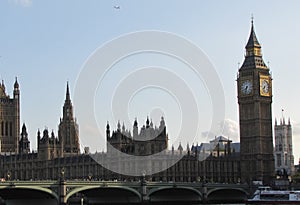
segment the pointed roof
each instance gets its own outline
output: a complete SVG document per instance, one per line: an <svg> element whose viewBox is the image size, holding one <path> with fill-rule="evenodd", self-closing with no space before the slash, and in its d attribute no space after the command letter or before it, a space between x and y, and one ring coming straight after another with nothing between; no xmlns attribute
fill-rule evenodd
<svg viewBox="0 0 300 205"><path fill-rule="evenodd" d="M69 85L67 81L66 95L66 99L64 100L68 101L71 101L70 98Z"/></svg>
<svg viewBox="0 0 300 205"><path fill-rule="evenodd" d="M16 76L15 78L14 89L19 89L19 84Z"/></svg>
<svg viewBox="0 0 300 205"><path fill-rule="evenodd" d="M253 19L251 21L251 28L250 35L246 46L246 50L248 48L258 47L261 47L257 39L254 28Z"/></svg>
<svg viewBox="0 0 300 205"><path fill-rule="evenodd" d="M26 133L26 127L25 123L23 123L22 128L22 132L25 131Z"/></svg>
<svg viewBox="0 0 300 205"><path fill-rule="evenodd" d="M180 141L178 148L178 150L183 151L183 148Z"/></svg>
<svg viewBox="0 0 300 205"><path fill-rule="evenodd" d="M137 127L138 125L137 118L135 118L134 125L134 127Z"/></svg>
<svg viewBox="0 0 300 205"><path fill-rule="evenodd" d="M7 97L6 93L5 88L4 80L3 79L1 83L0 81L0 97L2 98Z"/></svg>
<svg viewBox="0 0 300 205"><path fill-rule="evenodd" d="M253 20L252 18L251 25L251 29L249 38L246 47L245 45L246 51L246 53L244 61L241 67L240 66L240 70L249 69L255 69L257 68L268 69L268 68L264 62L262 57L261 50L261 46L258 41L255 33L254 28Z"/></svg>

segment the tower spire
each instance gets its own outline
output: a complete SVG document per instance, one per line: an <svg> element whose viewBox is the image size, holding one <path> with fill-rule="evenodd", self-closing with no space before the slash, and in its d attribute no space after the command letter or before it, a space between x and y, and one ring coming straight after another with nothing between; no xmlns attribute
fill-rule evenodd
<svg viewBox="0 0 300 205"><path fill-rule="evenodd" d="M69 87L69 83L67 82L66 92L66 96L65 101L63 108L63 120L67 118L70 119L74 120L73 119L73 108L70 96Z"/></svg>
<svg viewBox="0 0 300 205"><path fill-rule="evenodd" d="M246 51L245 59L240 69L247 69L260 68L269 70L268 69L268 68L264 62L262 57L261 46L257 38L254 27L253 16L251 19L251 28L249 38L247 43L245 47Z"/></svg>
<svg viewBox="0 0 300 205"><path fill-rule="evenodd" d="M251 28L250 35L248 41L246 45L246 49L248 48L252 48L256 47L261 48L261 47L256 36L254 28L253 15L251 18Z"/></svg>
<svg viewBox="0 0 300 205"><path fill-rule="evenodd" d="M66 96L66 99L65 100L69 102L71 101L70 98L69 85L67 80Z"/></svg>

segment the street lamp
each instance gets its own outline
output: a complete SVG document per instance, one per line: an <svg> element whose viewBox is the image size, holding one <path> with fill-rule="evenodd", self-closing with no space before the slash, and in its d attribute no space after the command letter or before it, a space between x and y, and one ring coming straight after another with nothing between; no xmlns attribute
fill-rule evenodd
<svg viewBox="0 0 300 205"><path fill-rule="evenodd" d="M65 171L63 167L61 170L61 179L63 182L64 179Z"/></svg>
<svg viewBox="0 0 300 205"><path fill-rule="evenodd" d="M91 181L92 177L92 173L89 173L88 176L89 181Z"/></svg>
<svg viewBox="0 0 300 205"><path fill-rule="evenodd" d="M11 177L11 172L9 170L7 173L7 178L9 182Z"/></svg>
<svg viewBox="0 0 300 205"><path fill-rule="evenodd" d="M147 199L147 190L145 176L146 178L146 172L144 169L142 172L141 186L142 194L142 201L146 201Z"/></svg>
<svg viewBox="0 0 300 205"><path fill-rule="evenodd" d="M146 171L144 169L142 172L142 180L140 180L144 183L146 181L145 177L146 179Z"/></svg>

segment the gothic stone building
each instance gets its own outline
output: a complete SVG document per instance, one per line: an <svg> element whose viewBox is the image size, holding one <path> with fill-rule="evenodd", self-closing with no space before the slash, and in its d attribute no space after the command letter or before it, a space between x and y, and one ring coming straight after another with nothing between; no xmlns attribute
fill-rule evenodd
<svg viewBox="0 0 300 205"><path fill-rule="evenodd" d="M198 181L223 182L245 182L249 183L253 180L261 180L268 184L274 175L274 162L272 132L272 80L269 69L262 60L261 47L257 39L252 21L251 31L246 48L245 60L239 70L237 81L239 112L240 134L240 152L234 151L234 145L220 137L221 142L213 142L218 146L209 153L206 149L190 148L183 149L181 145L176 149L166 150L168 137L163 118L157 130L148 119L138 134L138 122L134 121L133 135L118 123L117 130L112 132L107 124L107 153L94 153L101 164L97 163L89 154L80 154L77 122L73 116L73 109L69 94L69 90L67 85L66 99L63 110L63 115L59 127L58 138L53 133L49 134L48 130L44 130L42 135L38 131L38 153L29 153L27 148L21 148L22 152L18 153L19 139L19 86L16 80L14 88L14 96L11 100L6 94L3 82L1 88L1 137L2 153L0 157L0 177L7 178L25 180L57 179L62 169L65 169L65 177L69 179L87 179L108 180L112 179L123 180L138 180L138 177L119 174L121 169L129 170L141 163L130 162L127 157L112 154L117 150L121 153L132 155L145 156L155 153L162 152L160 160L146 162L145 168L155 172L146 176L147 180L172 181ZM112 171L106 168L112 161L117 168ZM24 129L21 145L27 146ZM168 164L172 165L164 169ZM179 158L181 159L174 163Z"/></svg>
<svg viewBox="0 0 300 205"><path fill-rule="evenodd" d="M56 137L53 131L49 135L49 130L45 129L42 136L39 130L37 134L38 148L38 155L39 159L44 160L51 160L60 157L64 157L69 156L76 155L80 154L79 137L79 129L76 120L73 115L73 106L70 97L69 89L69 85L67 83L66 96L63 108L63 116L60 120L60 123L58 129L58 137Z"/></svg>
<svg viewBox="0 0 300 205"><path fill-rule="evenodd" d="M46 128L42 133L39 130L37 135L38 143L38 152L30 152L27 130L24 123L22 127L21 138L19 142L19 153L12 153L2 152L0 156L0 177L4 180L43 180L50 179L55 180L59 178L62 170L64 171L66 179L87 180L140 180L140 176L130 176L121 174L120 170L112 171L108 168L112 161L120 169L124 168L133 169L136 165L142 163L136 163L128 160L128 157L120 157L114 154L115 150L107 148L107 152L96 153L92 155L87 153L81 154L79 146L78 126L73 115L73 108L70 97L68 84L67 86L66 97L63 109L63 115L59 125L58 137L57 138L52 130L51 134ZM214 157L213 152L204 159L200 156L200 152L192 146L191 150L188 145L185 151L180 144L176 151L173 146L171 150L168 149L168 136L164 119L162 118L158 127L154 126L147 118L146 124L142 126L139 131L137 120L133 122L133 135L118 123L117 129L110 134L110 126L107 124L107 146L111 145L122 152L132 155L137 155L141 156L150 155L154 153L162 152L161 159L147 162L147 169L151 170L154 174L147 174L146 179L152 181L184 181L188 182L197 181L222 182L239 182L240 178L240 170L239 153L235 153L228 151L224 154ZM164 169L165 165L169 168Z"/></svg>
<svg viewBox="0 0 300 205"><path fill-rule="evenodd" d="M70 155L61 157L57 156L47 159L41 159L40 153L16 154L4 155L0 156L0 177L6 179L10 176L10 179L29 180L41 180L50 179L55 180L59 178L62 170L64 170L66 179L81 180L118 180L135 181L140 180L140 176L132 176L121 174L125 169L134 169L140 164L145 163L146 173L150 170L153 174L145 174L148 181L161 181L194 182L199 181L208 182L236 183L240 182L240 157L239 152L235 152L230 144L232 142L226 139L226 146L223 147L224 142L224 138L216 138L212 143L216 146L211 146L211 149L205 151L205 158L203 158L203 154L197 146L187 146L185 150L180 144L177 150L172 146L171 150L163 150L160 159L153 161L133 161L125 156L121 156L106 152L91 154L86 153L82 154ZM112 169L106 169L113 163L120 169L116 171L112 171ZM145 146L145 151L151 154L151 146ZM121 146L120 149L129 152ZM43 135L48 135L45 130ZM112 133L119 133L117 130ZM165 165L169 168L164 169ZM140 146L132 144L135 147ZM217 156L213 153L219 153ZM50 138L55 139L52 135Z"/></svg>
<svg viewBox="0 0 300 205"><path fill-rule="evenodd" d="M163 116L162 116L159 127L154 127L151 119L151 123L147 116L146 125L142 126L139 134L138 129L138 123L136 118L133 125L133 136L127 129L126 131L125 127L123 123L122 129L119 121L117 125L117 130L112 132L112 135L110 135L110 126L108 123L107 126L106 135L107 143L116 149L127 154L130 154L138 156L149 155L157 153L167 149L168 147L168 136L166 132L166 128ZM113 152L113 148L112 150L109 145L107 151L108 153Z"/></svg>
<svg viewBox="0 0 300 205"><path fill-rule="evenodd" d="M20 123L20 94L19 85L17 80L16 78L14 85L13 95L12 99L6 92L6 90L3 80L0 84L0 140L0 152L13 153L18 153L19 151L19 145Z"/></svg>
<svg viewBox="0 0 300 205"><path fill-rule="evenodd" d="M275 169L278 176L285 177L293 175L295 170L294 169L294 158L293 153L292 132L292 127L289 119L287 123L285 122L285 118L281 118L279 124L277 124L277 120L275 118L275 151L274 155L275 159Z"/></svg>

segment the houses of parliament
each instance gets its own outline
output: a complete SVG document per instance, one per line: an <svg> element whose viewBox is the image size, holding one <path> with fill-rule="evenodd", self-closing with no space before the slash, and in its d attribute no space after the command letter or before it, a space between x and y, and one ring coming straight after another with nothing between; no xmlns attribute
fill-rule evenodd
<svg viewBox="0 0 300 205"><path fill-rule="evenodd" d="M67 85L62 117L59 124L57 134L46 129L42 131L37 130L37 152L30 152L30 144L25 124L20 128L20 90L17 78L14 84L13 97L9 97L6 92L4 82L0 86L0 138L1 142L0 169L0 178L4 179L35 180L58 179L63 168L66 179L120 180L138 180L137 176L124 175L109 169L104 165L113 159L118 167L125 166L129 169L133 169L135 165L116 155L114 159L109 158L116 149L129 155L144 156L161 152L165 156L151 164L160 171L145 176L147 180L156 181L184 181L188 182L197 181L232 183L249 183L255 180L260 180L267 184L275 177L272 125L272 80L269 69L263 61L260 44L256 36L252 22L249 38L245 48L246 52L244 61L238 71L237 83L240 133L240 143L235 143L222 136L214 138L208 143L183 147L180 143L179 148L168 147L168 136L165 122L163 116L158 127L154 126L152 121L147 118L139 131L137 118L133 123L132 136L126 127L118 122L116 130L112 131L108 122L106 126L106 143L115 149L106 148L107 152L98 153L104 163L97 163L89 153L80 151L79 138L79 127L74 116L72 103L68 83ZM181 156L179 160L167 169L162 170L158 168L179 156Z"/></svg>

